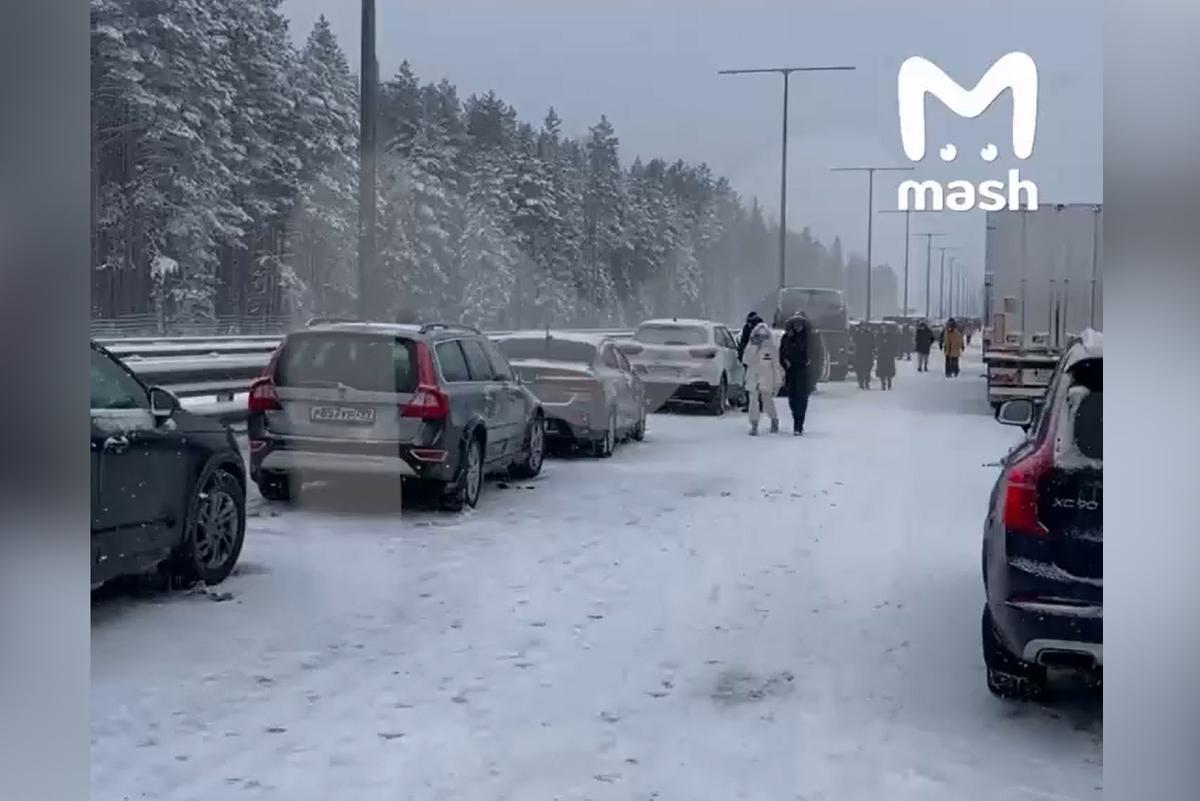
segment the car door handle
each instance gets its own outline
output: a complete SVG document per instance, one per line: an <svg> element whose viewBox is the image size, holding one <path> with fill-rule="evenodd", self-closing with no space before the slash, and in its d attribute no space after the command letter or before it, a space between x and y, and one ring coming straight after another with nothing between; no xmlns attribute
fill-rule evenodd
<svg viewBox="0 0 1200 801"><path fill-rule="evenodd" d="M105 450L114 453L122 453L127 449L130 443L128 438L123 435L114 435L106 438L103 445Z"/></svg>

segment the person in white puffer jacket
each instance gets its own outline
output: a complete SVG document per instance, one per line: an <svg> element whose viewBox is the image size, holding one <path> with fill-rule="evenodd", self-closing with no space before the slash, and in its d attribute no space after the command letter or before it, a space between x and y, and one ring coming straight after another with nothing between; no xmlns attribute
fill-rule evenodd
<svg viewBox="0 0 1200 801"><path fill-rule="evenodd" d="M749 416L752 436L757 435L760 416L762 409L766 411L771 421L771 432L778 432L778 415L775 404L775 398L781 383L778 346L770 328L761 321L751 332L748 345L744 354L744 362L746 366L746 386L750 393Z"/></svg>

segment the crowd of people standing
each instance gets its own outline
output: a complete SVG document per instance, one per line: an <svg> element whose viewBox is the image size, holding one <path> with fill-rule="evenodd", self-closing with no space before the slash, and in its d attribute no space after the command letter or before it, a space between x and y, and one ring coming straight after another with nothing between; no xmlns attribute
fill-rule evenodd
<svg viewBox="0 0 1200 801"><path fill-rule="evenodd" d="M793 434L802 436L807 415L809 395L815 390L823 360L821 338L803 312L786 321L783 334L776 340L775 333L755 311L746 318L738 345L738 356L746 368L746 392L751 436L757 435L762 414L767 413L772 433L779 431L779 419L774 400L781 388L787 395L793 421ZM937 335L925 319L912 326L890 321L879 323L858 323L852 330L850 365L856 375L859 389L871 389L872 371L884 391L893 390L897 360L910 360L916 352L918 372L928 372L930 355L935 341L944 354L945 374L947 378L960 376L960 359L973 334L971 324L961 325L952 317Z"/></svg>

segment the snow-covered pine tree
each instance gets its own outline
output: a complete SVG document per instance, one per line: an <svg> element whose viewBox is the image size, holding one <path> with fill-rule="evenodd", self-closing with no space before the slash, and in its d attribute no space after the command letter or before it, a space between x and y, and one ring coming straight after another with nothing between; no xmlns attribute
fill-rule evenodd
<svg viewBox="0 0 1200 801"><path fill-rule="evenodd" d="M354 268L357 249L357 141L358 133L357 84L327 19L321 15L309 35L295 66L296 111L293 132L296 154L301 166L298 178L298 195L291 219L290 263L296 282L292 295L300 314L346 314L354 308L357 290Z"/></svg>

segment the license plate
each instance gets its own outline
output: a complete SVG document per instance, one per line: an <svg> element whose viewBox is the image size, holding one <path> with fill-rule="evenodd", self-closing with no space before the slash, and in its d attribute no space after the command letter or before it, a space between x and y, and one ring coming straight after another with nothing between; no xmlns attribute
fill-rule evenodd
<svg viewBox="0 0 1200 801"><path fill-rule="evenodd" d="M375 409L368 407L329 406L316 406L311 409L311 421L316 422L359 424L372 424L375 420Z"/></svg>
<svg viewBox="0 0 1200 801"><path fill-rule="evenodd" d="M682 372L682 368L674 366L660 365L655 365L651 367L651 371L655 374L664 375L677 375Z"/></svg>

